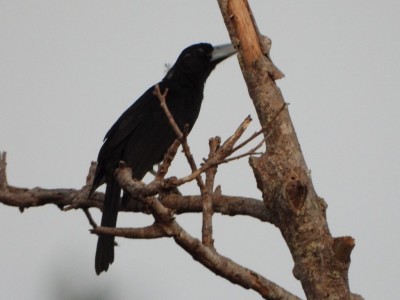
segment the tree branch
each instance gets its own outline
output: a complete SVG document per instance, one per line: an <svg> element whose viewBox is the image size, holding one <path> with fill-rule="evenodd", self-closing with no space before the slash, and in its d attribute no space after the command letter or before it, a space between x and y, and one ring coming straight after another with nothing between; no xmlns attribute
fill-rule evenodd
<svg viewBox="0 0 400 300"><path fill-rule="evenodd" d="M6 172L7 164L6 160L7 154L6 152L1 152L0 150L0 191L6 191L8 186L8 184Z"/></svg>
<svg viewBox="0 0 400 300"><path fill-rule="evenodd" d="M260 35L247 0L219 0L219 5L227 28L233 43L238 49L241 68L260 121L262 125L267 151L259 158L251 157L250 162L256 178L258 187L262 193L265 206L272 211L273 222L280 230L290 250L295 263L293 272L296 278L300 280L308 299L349 299L355 295L350 294L348 280L349 256L354 243L348 239L335 242L329 231L328 225L326 221L326 204L315 192L297 137L282 95L275 81L284 75L275 67L269 56L270 40L264 36ZM277 113L282 107L286 108L276 117ZM268 126L274 119L273 126Z"/></svg>
<svg viewBox="0 0 400 300"><path fill-rule="evenodd" d="M8 191L0 190L0 203L10 206L16 207L22 210L34 207L39 207L47 205L55 205L61 209L72 204L76 195L81 190L71 189L46 189L38 187L32 189L7 186ZM214 194L212 198L213 208L214 212L224 215L235 216L239 215L252 217L263 222L270 222L273 218L260 200L251 198ZM197 195L192 195L183 196L175 194L167 194L162 197L161 202L167 207L175 211L176 214L195 213L202 212L202 205L201 196ZM86 203L83 203L76 209L95 208L102 210L104 198L104 193L99 192L95 192L92 196ZM131 198L129 202L119 207L119 211L148 213L143 203Z"/></svg>
<svg viewBox="0 0 400 300"><path fill-rule="evenodd" d="M157 237L172 236L176 242L194 258L217 275L224 277L233 283L238 284L247 289L252 289L256 291L266 299L300 299L279 286L253 271L250 270L217 253L214 248L206 245L199 240L193 237L180 226L176 221L171 210L167 208L156 198L148 198L144 200L151 210L156 220L155 225L145 228L140 229L136 228L112 229L98 228L92 231L98 233L101 229L101 233L119 235L126 237L137 237L143 235L143 231L149 231L152 238ZM128 168L122 166L116 171L118 180L122 188L132 196L135 195L136 186L139 182L132 179L131 172ZM155 227L153 226L161 226L162 230Z"/></svg>
<svg viewBox="0 0 400 300"><path fill-rule="evenodd" d="M166 237L170 236L164 231L163 227L158 225L158 222L150 226L139 228L123 228L101 227L97 227L92 230L91 229L91 233L99 234L112 235L126 238L137 239L152 239Z"/></svg>
<svg viewBox="0 0 400 300"><path fill-rule="evenodd" d="M215 166L206 170L206 184L201 192L203 200L202 203L202 210L203 216L202 221L202 240L203 244L209 247L214 247L213 243L214 243L212 235L213 235L212 220L213 213L212 204L212 198L214 186L214 181L217 170L217 166ZM218 148L220 144L220 138L216 137L209 140L209 146L210 150L209 155L209 160L214 155Z"/></svg>

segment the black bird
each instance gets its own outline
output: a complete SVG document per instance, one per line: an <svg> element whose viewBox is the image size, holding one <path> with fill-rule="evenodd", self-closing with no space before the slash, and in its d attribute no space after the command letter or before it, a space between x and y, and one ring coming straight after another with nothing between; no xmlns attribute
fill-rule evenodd
<svg viewBox="0 0 400 300"><path fill-rule="evenodd" d="M156 86L152 86L135 102L125 111L107 133L102 146L98 155L98 164L90 196L101 184L106 183L106 189L101 226L112 227L116 226L121 189L114 177L114 172L120 161L124 161L128 167L132 168L133 178L141 180L152 167L161 161L165 153L175 140L176 136L161 107L159 100L153 93ZM208 77L217 64L237 52L231 44L216 46L206 43L199 43L184 49L173 66L162 80L158 83L161 91L169 89L166 101L167 105L177 124L182 131L187 124L191 130L199 114L203 96L204 85ZM95 260L95 269L97 274L107 270L114 259L114 236L99 235Z"/></svg>

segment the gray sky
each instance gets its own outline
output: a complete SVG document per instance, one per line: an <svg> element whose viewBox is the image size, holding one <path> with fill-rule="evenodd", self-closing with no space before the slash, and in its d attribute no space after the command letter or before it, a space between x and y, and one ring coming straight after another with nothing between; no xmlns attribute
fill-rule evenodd
<svg viewBox="0 0 400 300"><path fill-rule="evenodd" d="M399 217L400 151L399 135L400 53L399 29L400 5L397 1L260 1L249 1L261 32L273 40L272 59L287 76L278 83L286 100L317 191L328 203L328 220L333 236L352 235L356 240L350 271L350 284L353 292L361 293L366 299L395 299L400 293ZM201 40L217 44L229 42L229 38L215 1L141 1L78 1L0 1L0 150L8 151L8 176L11 186L80 188L84 183L90 161L95 159L105 133L122 112L149 87L164 76L166 63L173 63L182 49ZM168 239L153 241L119 239L115 262L107 273L97 277L94 271L95 236L89 234L89 224L81 211L64 213L53 207L27 209L22 215L17 209L2 205L0 209L0 287L1 299L64 299L59 294L69 290L72 299L86 299L90 293L102 294L108 299L260 299L257 294L233 285L209 272ZM276 227L243 217L234 218L215 216L216 249L237 262L255 270L294 293L303 296L300 284L292 276L293 261ZM202 111L189 140L197 161L207 156L207 138L216 135L226 138L248 114L255 115L235 57L218 66L207 82ZM246 159L220 168L217 179L224 193L261 198ZM201 223L199 216L188 215L177 219L194 235L199 236ZM119 225L136 226L148 224L152 219L138 215L126 214L120 217ZM172 169L173 175L185 175L190 169L180 157ZM181 191L189 194L198 193L192 184ZM247 134L259 128L256 120ZM94 210L98 221L101 215Z"/></svg>

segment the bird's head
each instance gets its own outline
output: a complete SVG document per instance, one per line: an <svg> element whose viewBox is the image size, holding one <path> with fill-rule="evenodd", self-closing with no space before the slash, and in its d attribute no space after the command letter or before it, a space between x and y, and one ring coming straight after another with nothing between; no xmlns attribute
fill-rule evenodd
<svg viewBox="0 0 400 300"><path fill-rule="evenodd" d="M237 51L231 44L227 44L215 46L207 43L198 43L190 46L184 49L173 66L168 72L164 79L168 79L179 76L185 77L192 80L198 80L204 83L217 64L237 52Z"/></svg>

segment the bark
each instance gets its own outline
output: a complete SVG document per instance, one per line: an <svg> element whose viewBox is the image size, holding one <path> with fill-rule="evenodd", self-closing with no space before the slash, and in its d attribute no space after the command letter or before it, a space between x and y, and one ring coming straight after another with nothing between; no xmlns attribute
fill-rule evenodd
<svg viewBox="0 0 400 300"><path fill-rule="evenodd" d="M297 137L281 92L274 80L281 78L283 74L274 65L270 59L269 54L270 40L260 35L257 28L247 0L218 0L220 8L232 42L239 49L239 59L244 78L247 84L249 93L257 112L258 118L263 128L267 150L260 158L251 157L250 162L259 188L262 193L265 206L272 216L272 221L280 230L291 252L294 262L293 274L301 283L308 299L350 299L358 296L350 294L348 279L348 270L350 263L350 253L354 246L354 240L349 237L336 239L331 236L326 219L326 202L316 194ZM279 115L278 112L282 107L286 107Z"/></svg>
<svg viewBox="0 0 400 300"><path fill-rule="evenodd" d="M62 209L72 206L76 196L81 191L74 189L47 189L38 187L32 189L7 186L6 190L0 188L0 203L10 206L16 207L23 211L28 208L44 206L45 205L55 205ZM235 216L239 215L251 217L259 220L263 222L268 222L273 218L259 199L222 195L214 193L212 199L213 211L222 215ZM186 195L170 194L164 196L161 200L162 204L171 209L177 214L194 213L198 213L202 212L202 200L200 195ZM91 198L75 209L97 208L101 210L103 206L104 194L100 192L96 192ZM131 199L128 203L124 203L119 209L119 211L149 213L142 202Z"/></svg>

